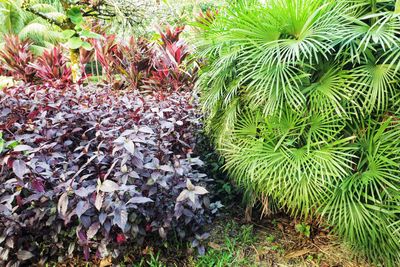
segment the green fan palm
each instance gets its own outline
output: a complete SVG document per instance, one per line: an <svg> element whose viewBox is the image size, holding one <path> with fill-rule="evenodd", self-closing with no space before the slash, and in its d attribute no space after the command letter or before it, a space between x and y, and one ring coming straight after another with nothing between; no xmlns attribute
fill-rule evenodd
<svg viewBox="0 0 400 267"><path fill-rule="evenodd" d="M200 56L207 59L207 66L202 68L198 83L204 110L207 115L206 126L217 147L226 160L226 168L233 178L261 199L266 195L295 216L320 218L334 227L334 231L358 251L362 252L375 262L383 262L389 266L398 266L400 262L400 177L399 125L400 83L400 1L352 0L271 0L263 2L254 0L236 0L225 10L221 10L213 19L197 22L198 32L196 43Z"/></svg>

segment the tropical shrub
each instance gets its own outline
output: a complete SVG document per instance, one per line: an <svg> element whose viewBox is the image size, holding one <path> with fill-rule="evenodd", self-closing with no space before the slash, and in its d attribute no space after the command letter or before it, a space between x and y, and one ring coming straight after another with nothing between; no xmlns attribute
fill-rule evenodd
<svg viewBox="0 0 400 267"><path fill-rule="evenodd" d="M25 85L0 90L0 265L22 263L27 264L44 263L55 255L61 260L66 256L72 256L78 250L87 258L102 258L112 253L113 257L123 256L123 250L133 244L160 245L167 239L191 240L195 234L203 237L202 226L209 221L210 202L205 186L208 178L198 170L203 163L192 154L196 140L196 131L200 127L199 120L191 94L187 93L174 93L162 100L150 95L144 96L135 91L121 93L107 88L67 86L63 90L46 85Z"/></svg>
<svg viewBox="0 0 400 267"><path fill-rule="evenodd" d="M18 36L12 35L7 35L5 39L4 49L0 53L0 62L2 63L2 67L5 71L4 74L25 83L51 83L53 87L62 87L67 85L72 82L71 73L71 69L69 65L69 61L65 54L65 50L57 46L43 51L42 55L36 56L31 52L31 47L32 43L29 41L21 41ZM81 61L85 64L85 58Z"/></svg>
<svg viewBox="0 0 400 267"><path fill-rule="evenodd" d="M95 51L96 58L101 65L105 79L109 83L114 83L114 88L121 89L125 88L134 89L139 89L146 91L168 93L189 90L193 87L193 82L196 70L186 65L186 60L189 54L189 49L187 44L179 37L185 27L177 27L173 28L168 26L164 30L160 30L160 39L153 43L143 38L138 38L130 37L128 41L119 40L116 35L104 35L104 38L92 40Z"/></svg>
<svg viewBox="0 0 400 267"><path fill-rule="evenodd" d="M116 35L104 35L104 39L95 40L93 41L94 45L96 58L101 65L105 77L107 82L112 82L114 83L119 82L123 83L122 87L124 88L128 87L131 89L135 89L141 87L145 79L148 79L152 65L153 52L149 42L143 39L136 40L134 37L130 37L127 43L123 43L121 44ZM116 79L115 75L119 76L120 80Z"/></svg>
<svg viewBox="0 0 400 267"><path fill-rule="evenodd" d="M174 28L167 26L164 33L161 29L159 33L160 34L161 42L155 47L155 56L153 62L155 69L152 73L153 74L152 81L152 86L160 87L164 88L164 91L177 91L184 90L188 88L193 88L191 83L194 79L196 70L188 68L185 61L189 55L189 49L187 45L180 37L185 27L183 26L179 26Z"/></svg>
<svg viewBox="0 0 400 267"><path fill-rule="evenodd" d="M261 199L269 199L296 216L318 219L331 225L334 231L358 251L368 256L373 262L397 267L400 263L400 151L399 96L400 6L399 1L342 0L338 1L314 0L238 0L231 3L229 8L205 14L197 20L197 45L200 56L207 59L202 69L198 84L201 91L202 105L207 114L206 127L226 161L226 168L234 179Z"/></svg>
<svg viewBox="0 0 400 267"><path fill-rule="evenodd" d="M69 60L64 54L60 47L56 47L44 51L42 55L37 58L34 62L29 64L36 72L36 77L42 81L46 82L50 82L52 87L68 86L72 81L72 72L70 66L68 66Z"/></svg>
<svg viewBox="0 0 400 267"><path fill-rule="evenodd" d="M0 62L3 66L1 67L8 76L12 76L16 79L21 80L25 82L33 82L35 75L35 70L29 64L34 61L34 56L30 49L31 42L27 41L21 41L16 35L10 35L3 38L5 42L2 49L0 51Z"/></svg>

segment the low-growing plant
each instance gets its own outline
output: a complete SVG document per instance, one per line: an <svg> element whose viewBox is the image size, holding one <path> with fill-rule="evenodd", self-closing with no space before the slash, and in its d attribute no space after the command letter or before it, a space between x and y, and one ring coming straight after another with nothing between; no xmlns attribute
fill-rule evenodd
<svg viewBox="0 0 400 267"><path fill-rule="evenodd" d="M22 263L26 264L43 263L54 255L72 256L79 250L87 258L101 258L112 254L116 259L130 244L160 244L169 239L191 240L196 234L202 236L202 226L209 221L209 200L206 188L207 176L196 170L203 162L192 155L196 138L196 132L200 125L191 94L175 93L162 100L150 95L144 96L134 91L126 92L122 95L108 88L77 88L73 86L61 90L45 85L21 85L0 91L0 129L4 145L0 155L0 264Z"/></svg>
<svg viewBox="0 0 400 267"><path fill-rule="evenodd" d="M304 223L298 223L300 224L296 224L295 227L296 231L305 236L306 237L310 238L311 234L311 229L310 225L308 225Z"/></svg>

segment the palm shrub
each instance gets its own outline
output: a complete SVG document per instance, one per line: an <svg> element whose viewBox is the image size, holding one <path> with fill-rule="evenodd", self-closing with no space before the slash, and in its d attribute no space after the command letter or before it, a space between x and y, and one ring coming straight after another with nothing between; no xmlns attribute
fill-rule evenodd
<svg viewBox="0 0 400 267"><path fill-rule="evenodd" d="M198 18L196 43L200 56L207 59L201 71L198 86L201 90L202 104L207 115L206 126L220 152L226 159L226 168L234 179L261 199L270 198L293 215L305 218L317 218L330 224L334 230L357 251L361 252L375 262L384 262L388 266L400 265L400 146L398 139L400 132L399 115L400 1L352 0L237 0L231 2L229 7L214 14L209 12Z"/></svg>

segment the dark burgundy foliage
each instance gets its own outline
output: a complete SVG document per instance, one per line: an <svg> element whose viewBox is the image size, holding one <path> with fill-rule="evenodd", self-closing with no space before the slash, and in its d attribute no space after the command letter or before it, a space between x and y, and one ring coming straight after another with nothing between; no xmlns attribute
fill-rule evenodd
<svg viewBox="0 0 400 267"><path fill-rule="evenodd" d="M164 47L170 44L176 43L180 41L180 35L183 31L185 27L186 26L178 26L173 29L173 28L168 26L168 27L165 28L165 32L164 32L161 30L159 31L160 33L162 43Z"/></svg>
<svg viewBox="0 0 400 267"><path fill-rule="evenodd" d="M42 263L54 255L72 255L77 251L86 257L103 257L113 253L114 258L123 253L123 248L133 244L146 244L155 238L160 245L164 239L175 237L192 241L197 247L206 236L202 231L202 226L209 221L210 203L205 187L208 177L198 171L201 161L192 155L199 125L198 117L190 93L173 93L161 100L153 95L141 95L135 90L121 93L105 87L100 88L69 86L62 90L46 85L23 85L6 89L0 93L0 141L5 139L0 155L0 265L21 262L29 264ZM64 78L69 71L59 72L46 70L53 63L43 60L42 66L35 69L45 68L42 75L47 79ZM62 65L63 59L53 57ZM205 249L199 245L200 252Z"/></svg>

